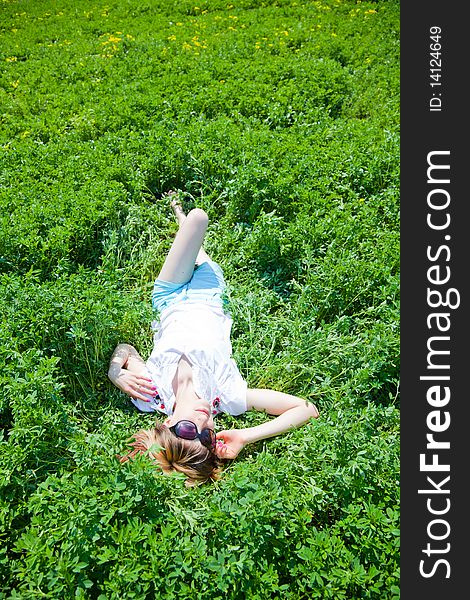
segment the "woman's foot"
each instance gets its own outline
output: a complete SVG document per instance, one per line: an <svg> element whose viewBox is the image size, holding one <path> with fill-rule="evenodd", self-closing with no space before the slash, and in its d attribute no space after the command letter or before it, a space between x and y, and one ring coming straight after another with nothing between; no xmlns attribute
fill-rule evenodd
<svg viewBox="0 0 470 600"><path fill-rule="evenodd" d="M170 200L170 205L172 210L179 225L183 223L186 218L181 202L178 191L169 190L166 195Z"/></svg>

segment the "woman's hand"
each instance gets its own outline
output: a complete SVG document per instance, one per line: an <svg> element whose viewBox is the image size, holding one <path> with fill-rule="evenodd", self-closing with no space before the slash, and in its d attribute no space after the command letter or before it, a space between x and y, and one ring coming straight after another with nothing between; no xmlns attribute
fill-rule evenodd
<svg viewBox="0 0 470 600"><path fill-rule="evenodd" d="M119 368L111 368L108 375L113 384L126 394L132 398L142 400L149 403L151 400L147 396L157 397L157 390L150 378L140 375L138 375L126 369L118 367Z"/></svg>
<svg viewBox="0 0 470 600"><path fill-rule="evenodd" d="M229 430L221 431L216 434L217 442L215 451L218 457L224 459L234 459L244 447L246 444L244 437L243 430L239 429Z"/></svg>
<svg viewBox="0 0 470 600"><path fill-rule="evenodd" d="M134 347L128 344L123 343L117 345L111 358L108 371L108 376L112 383L131 398L138 399L147 402L151 401L147 396L157 397L158 392L151 378L149 378L145 363Z"/></svg>

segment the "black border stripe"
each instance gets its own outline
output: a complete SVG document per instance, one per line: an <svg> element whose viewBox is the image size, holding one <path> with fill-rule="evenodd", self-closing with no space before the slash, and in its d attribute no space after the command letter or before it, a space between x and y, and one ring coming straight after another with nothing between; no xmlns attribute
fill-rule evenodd
<svg viewBox="0 0 470 600"><path fill-rule="evenodd" d="M470 529L467 513L467 487L470 434L468 430L469 396L465 379L469 354L468 282L470 253L467 242L470 237L466 217L469 195L465 188L467 147L465 138L468 130L468 103L465 92L468 69L463 55L469 32L461 3L432 1L401 3L401 322L401 596L402 600L456 598L467 597L467 535ZM442 421L446 411L451 420L447 430L434 434L434 439L450 442L450 449L426 450L429 414L437 409L428 403L427 394L431 385L448 385L451 396L447 405L439 408ZM450 150L450 156L439 159L450 164L450 183L440 185L427 182L428 152ZM431 87L430 43L430 29L433 25L441 28L441 86ZM461 305L454 309L442 307L431 309L427 297L428 288L438 289L444 294L450 288L457 289ZM449 365L449 370L428 368L428 344L430 337L440 335L450 340L433 340L431 348L447 349L451 354L440 356L440 363ZM433 188L446 190L450 197L449 209L440 211L429 209L428 194ZM423 472L419 462L422 453L426 454L426 462L430 463L433 454L437 454L439 463L450 465L450 472ZM437 319L431 319L432 328L428 327L427 319L432 311L449 313L449 332L437 332ZM436 220L449 212L450 224L443 230L433 230L426 222L429 211ZM441 489L449 489L449 494L418 493L418 489L434 489L427 479L429 475L438 486L450 474L450 481ZM438 264L440 269L431 271L431 277L450 272L449 283L436 285L430 284L428 269ZM442 101L442 111L429 111L429 105L434 92ZM420 380L420 375L450 375L449 382ZM431 198L444 201L447 193L436 192ZM423 572L435 574L425 579L418 570L423 559ZM450 507L444 515L430 514L429 508L438 511ZM432 262L426 255L428 246L437 258ZM429 532L436 537L443 536L441 541L430 539ZM429 557L424 551L430 543Z"/></svg>

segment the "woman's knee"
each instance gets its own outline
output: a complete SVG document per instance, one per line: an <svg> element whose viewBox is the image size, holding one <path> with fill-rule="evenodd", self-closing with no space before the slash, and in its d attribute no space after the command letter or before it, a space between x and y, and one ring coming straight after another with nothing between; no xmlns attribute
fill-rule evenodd
<svg viewBox="0 0 470 600"><path fill-rule="evenodd" d="M187 220L190 220L194 224L200 227L206 228L208 224L208 216L206 212L202 209L198 208L194 208L189 212L187 216Z"/></svg>

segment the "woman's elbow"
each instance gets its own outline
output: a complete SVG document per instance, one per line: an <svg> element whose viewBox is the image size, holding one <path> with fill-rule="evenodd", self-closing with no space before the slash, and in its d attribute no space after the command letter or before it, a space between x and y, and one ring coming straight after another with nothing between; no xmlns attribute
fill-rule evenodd
<svg viewBox="0 0 470 600"><path fill-rule="evenodd" d="M314 404L310 403L307 403L306 408L306 414L307 412L308 419L312 418L316 418L315 419L319 417L319 412L317 408Z"/></svg>

